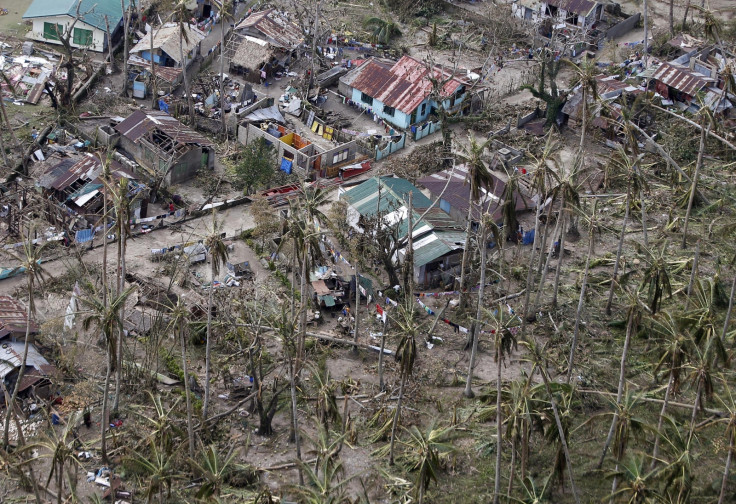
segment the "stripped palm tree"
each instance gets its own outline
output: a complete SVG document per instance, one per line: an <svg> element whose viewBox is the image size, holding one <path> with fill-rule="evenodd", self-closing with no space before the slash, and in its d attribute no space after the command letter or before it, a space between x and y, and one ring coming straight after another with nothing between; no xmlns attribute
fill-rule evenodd
<svg viewBox="0 0 736 504"><path fill-rule="evenodd" d="M468 295L467 278L467 272L470 253L470 241L473 219L480 219L478 204L484 187L489 187L492 177L489 170L482 158L484 152L491 140L479 144L473 135L469 135L469 145L461 147L463 152L458 156L465 162L467 169L467 177L466 181L470 186L468 198L468 207L465 244L461 264L461 271L459 287L460 293L460 305L463 309L467 304Z"/></svg>
<svg viewBox="0 0 736 504"><path fill-rule="evenodd" d="M212 214L212 225L209 235L204 239L204 244L207 249L210 256L211 278L211 284L209 289L208 300L206 347L205 378L205 392L202 411L203 418L207 420L210 402L211 360L212 330L212 314L214 307L214 300L215 280L220 271L221 267L226 263L229 252L223 240L222 223L217 221L216 215L216 211L213 207Z"/></svg>
<svg viewBox="0 0 736 504"><path fill-rule="evenodd" d="M402 33L398 25L390 19L383 19L376 17L370 17L364 21L364 26L372 29L372 37L375 43L380 44L388 45L394 36L400 36Z"/></svg>
<svg viewBox="0 0 736 504"><path fill-rule="evenodd" d="M6 449L9 445L9 430L11 417L15 411L15 406L22 381L25 374L30 343L30 333L31 321L36 312L34 297L36 284L42 284L48 274L41 264L43 256L49 242L38 244L34 242L35 226L30 224L19 251L12 249L3 249L4 253L18 263L18 268L26 273L26 287L29 298L26 309L26 330L23 353L16 381L9 401L6 408L4 423L3 445Z"/></svg>
<svg viewBox="0 0 736 504"><path fill-rule="evenodd" d="M175 6L171 16L176 18L178 35L179 35L179 54L185 93L186 94L190 126L194 127L195 121L194 108L187 70L188 63L187 59L189 54L184 55L184 47L189 45L190 41L190 24L191 14L187 6L188 2L185 0L180 0Z"/></svg>

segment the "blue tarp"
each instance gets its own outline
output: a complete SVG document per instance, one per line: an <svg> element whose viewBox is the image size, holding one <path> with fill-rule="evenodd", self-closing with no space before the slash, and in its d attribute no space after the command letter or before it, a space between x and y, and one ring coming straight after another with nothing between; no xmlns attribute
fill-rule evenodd
<svg viewBox="0 0 736 504"><path fill-rule="evenodd" d="M81 230L76 232L75 239L76 243L85 243L91 241L93 238L93 228Z"/></svg>
<svg viewBox="0 0 736 504"><path fill-rule="evenodd" d="M280 165L280 170L286 172L284 173L291 174L292 172L292 161L285 158L282 158L281 167Z"/></svg>
<svg viewBox="0 0 736 504"><path fill-rule="evenodd" d="M164 112L168 114L169 112L169 106L167 102L163 99L159 99L159 109Z"/></svg>
<svg viewBox="0 0 736 504"><path fill-rule="evenodd" d="M533 229L524 233L523 236L522 241L523 245L529 245L533 243L535 234L535 230Z"/></svg>

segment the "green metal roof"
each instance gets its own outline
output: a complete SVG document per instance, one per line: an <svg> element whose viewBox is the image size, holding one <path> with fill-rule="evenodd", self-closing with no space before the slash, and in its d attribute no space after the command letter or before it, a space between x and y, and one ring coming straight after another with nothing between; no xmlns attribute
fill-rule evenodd
<svg viewBox="0 0 736 504"><path fill-rule="evenodd" d="M105 17L106 15L112 32L123 17L121 2L116 0L34 0L23 15L23 19L58 16L67 15L75 19L77 11L77 4L79 3L80 20L85 23L101 30L106 30ZM126 6L132 0L123 0Z"/></svg>
<svg viewBox="0 0 736 504"><path fill-rule="evenodd" d="M420 267L457 250L461 250L464 246L465 236L465 232L455 231L450 231L436 230L431 233L419 239L414 246L414 263L416 267Z"/></svg>
<svg viewBox="0 0 736 504"><path fill-rule="evenodd" d="M398 209L408 204L408 194L413 192L412 205L418 208L425 208L431 205L431 201L421 191L408 181L404 179L391 177L372 177L361 184L347 191L344 195L345 200L362 215L368 217L374 215L377 211L384 212L390 212ZM379 190L379 180L381 185L380 198L380 207L378 202Z"/></svg>
<svg viewBox="0 0 736 504"><path fill-rule="evenodd" d="M317 296L320 300L324 301L326 307L331 307L335 306L335 298L331 295L327 294L329 295Z"/></svg>

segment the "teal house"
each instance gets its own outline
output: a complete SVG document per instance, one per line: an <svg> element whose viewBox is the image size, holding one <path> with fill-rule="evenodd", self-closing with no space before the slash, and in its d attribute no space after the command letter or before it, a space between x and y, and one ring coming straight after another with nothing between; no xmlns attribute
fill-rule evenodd
<svg viewBox="0 0 736 504"><path fill-rule="evenodd" d="M69 41L72 47L100 52L106 51L109 44L114 43L122 36L123 12L120 0L34 0L23 15L24 20L31 22L32 28L25 37L35 40L52 44L61 44L60 38L70 35ZM132 0L124 0L126 5ZM110 35L108 39L108 29Z"/></svg>
<svg viewBox="0 0 736 504"><path fill-rule="evenodd" d="M461 112L463 103L467 94L468 82L449 69L438 66L431 66L410 56L404 56L392 65L376 59L367 60L340 79L340 86L346 96L376 119L380 118L394 126L405 130L428 119L431 113L440 107L451 113ZM433 93L433 80L443 86L439 92ZM436 98L442 98L441 104Z"/></svg>

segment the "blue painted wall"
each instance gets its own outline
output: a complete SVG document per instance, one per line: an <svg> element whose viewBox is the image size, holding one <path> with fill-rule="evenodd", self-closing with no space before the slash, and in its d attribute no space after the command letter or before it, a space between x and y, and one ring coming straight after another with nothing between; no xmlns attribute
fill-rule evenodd
<svg viewBox="0 0 736 504"><path fill-rule="evenodd" d="M399 110L395 110L394 115L390 116L384 113L384 104L378 100L374 98L371 105L362 101L362 92L354 88L352 90L352 100L363 105L372 109L375 114L396 127L404 129L408 129L413 124L411 120L411 113L407 114ZM419 123L426 120L430 115L433 108L438 108L438 104L432 100L426 99L417 106L416 110L416 118L414 123ZM443 101L443 107L447 110L455 110L459 108L466 96L465 92L455 102L454 106L450 107L450 99Z"/></svg>

